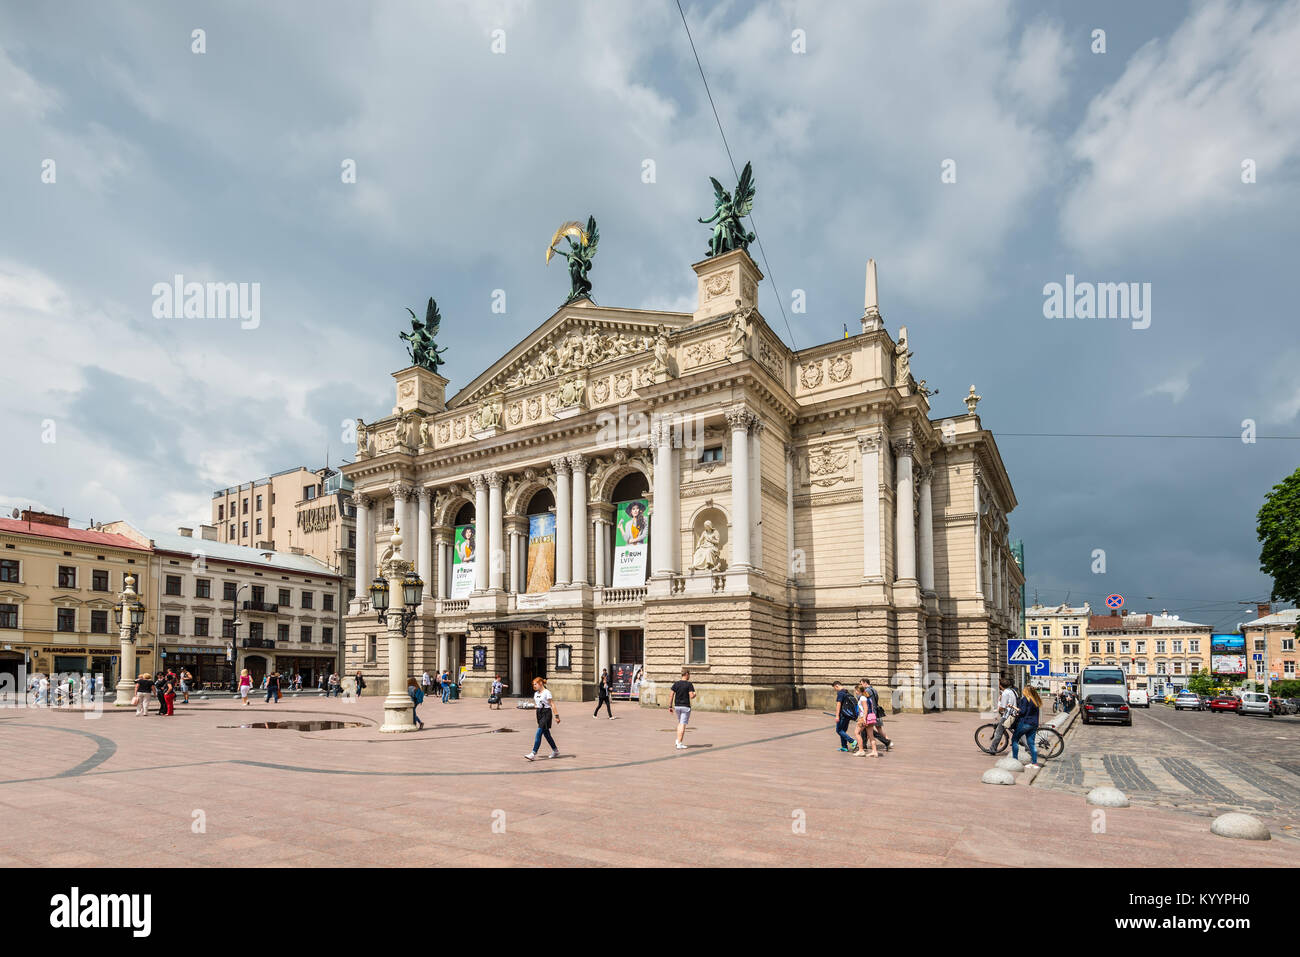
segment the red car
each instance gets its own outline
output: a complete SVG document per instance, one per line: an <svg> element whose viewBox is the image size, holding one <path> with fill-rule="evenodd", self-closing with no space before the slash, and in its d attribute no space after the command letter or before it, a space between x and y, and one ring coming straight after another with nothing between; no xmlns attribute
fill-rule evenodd
<svg viewBox="0 0 1300 957"><path fill-rule="evenodd" d="M1209 708L1211 712L1220 711L1227 711L1238 712L1240 709L1240 699L1234 695L1219 695L1209 700Z"/></svg>

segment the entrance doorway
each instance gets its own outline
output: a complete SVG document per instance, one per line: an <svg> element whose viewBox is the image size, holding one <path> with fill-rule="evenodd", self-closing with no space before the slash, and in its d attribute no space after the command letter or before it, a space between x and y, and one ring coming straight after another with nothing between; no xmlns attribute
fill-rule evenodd
<svg viewBox="0 0 1300 957"><path fill-rule="evenodd" d="M263 656L257 655L251 655L244 659L243 667L249 671L255 689L260 687L262 680L267 675L267 665L266 660Z"/></svg>
<svg viewBox="0 0 1300 957"><path fill-rule="evenodd" d="M525 632L521 635L522 649L522 660L521 664L522 678L522 687L516 691L522 696L529 697L533 694L532 682L535 677L547 678L547 636L545 632Z"/></svg>
<svg viewBox="0 0 1300 957"><path fill-rule="evenodd" d="M615 650L615 663L642 665L644 653L644 630L639 629L619 629Z"/></svg>
<svg viewBox="0 0 1300 957"><path fill-rule="evenodd" d="M0 706L13 707L24 700L26 692L26 671L24 665L24 656L14 653L0 652Z"/></svg>

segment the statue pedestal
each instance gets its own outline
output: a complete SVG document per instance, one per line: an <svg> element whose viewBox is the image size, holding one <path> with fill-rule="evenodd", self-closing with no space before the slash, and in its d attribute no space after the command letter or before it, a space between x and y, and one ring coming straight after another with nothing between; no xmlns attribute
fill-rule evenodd
<svg viewBox="0 0 1300 957"><path fill-rule="evenodd" d="M395 414L416 410L428 414L445 411L445 389L449 381L441 375L419 366L412 366L393 373L396 384L396 403Z"/></svg>
<svg viewBox="0 0 1300 957"><path fill-rule="evenodd" d="M737 311L737 299L741 309L757 305L758 284L764 276L744 249L739 249L692 264L698 276L698 304L693 318L697 322Z"/></svg>

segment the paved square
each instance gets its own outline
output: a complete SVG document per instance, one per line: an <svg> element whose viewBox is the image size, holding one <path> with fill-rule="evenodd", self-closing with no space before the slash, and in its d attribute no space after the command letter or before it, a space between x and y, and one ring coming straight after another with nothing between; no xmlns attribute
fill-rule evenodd
<svg viewBox="0 0 1300 957"><path fill-rule="evenodd" d="M421 705L424 733L380 735L381 699L352 702L305 697L243 708L227 699L184 705L172 719L112 711L93 721L73 712L14 710L0 713L0 865L152 866L160 839L187 863L203 866L474 865L903 865L936 866L1252 864L1293 867L1300 859L1300 844L1284 833L1265 843L1230 841L1208 834L1209 818L1157 806L1106 812L1103 834L1080 795L1036 786L994 787L978 782L993 760L976 749L971 734L984 719L972 714L898 715L888 721L897 749L874 760L839 753L830 719L814 710L756 716L696 712L683 751L674 751L671 713L615 703L616 720L591 718L591 704L561 702L555 735L562 757L525 762L535 724L531 710L490 710L481 698ZM268 719L357 721L361 727L311 732L236 727Z"/></svg>

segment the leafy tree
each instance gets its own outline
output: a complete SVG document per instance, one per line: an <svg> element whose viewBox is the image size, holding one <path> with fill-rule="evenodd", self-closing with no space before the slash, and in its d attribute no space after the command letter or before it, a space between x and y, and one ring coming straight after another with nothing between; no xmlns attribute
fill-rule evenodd
<svg viewBox="0 0 1300 957"><path fill-rule="evenodd" d="M1187 689L1200 695L1212 695L1217 687L1217 682L1213 675L1207 670L1202 670L1189 677L1187 684Z"/></svg>
<svg viewBox="0 0 1300 957"><path fill-rule="evenodd" d="M1300 604L1300 467L1268 493L1257 515L1257 536L1262 545L1260 557L1261 569L1273 579L1272 600ZM1300 622L1295 631L1300 636Z"/></svg>
<svg viewBox="0 0 1300 957"><path fill-rule="evenodd" d="M1296 697L1300 697L1300 680L1290 679L1283 679L1272 681L1270 685L1271 693L1276 696L1285 698Z"/></svg>

